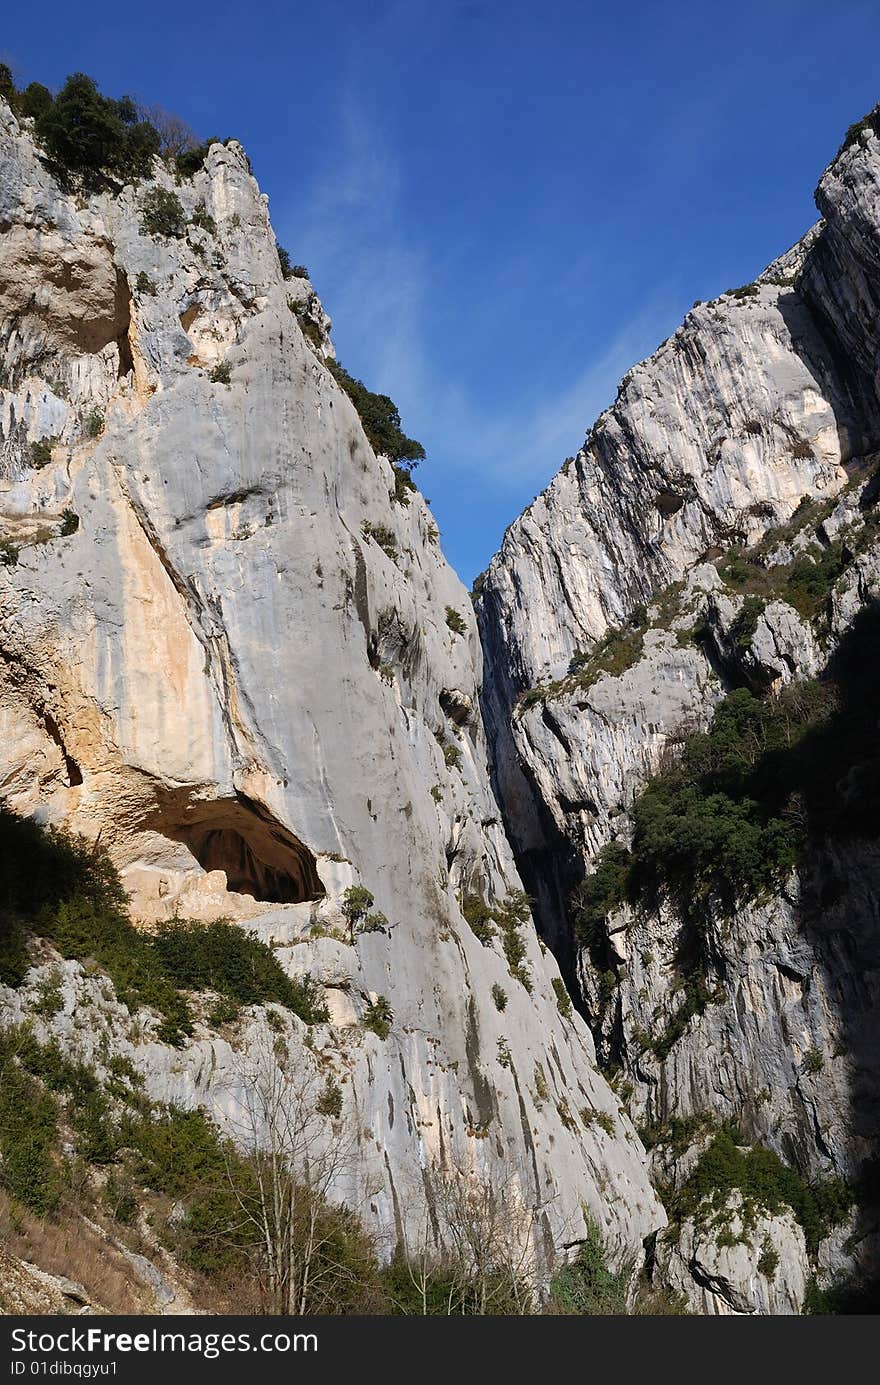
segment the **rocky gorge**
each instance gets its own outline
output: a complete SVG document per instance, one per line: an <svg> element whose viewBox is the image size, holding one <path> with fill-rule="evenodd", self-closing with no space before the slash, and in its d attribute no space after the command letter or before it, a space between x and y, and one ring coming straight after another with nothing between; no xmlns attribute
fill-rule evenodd
<svg viewBox="0 0 880 1385"><path fill-rule="evenodd" d="M9 934L27 914L25 952L3 968L4 1079L38 1105L48 1091L109 1091L89 1157L61 1110L58 1162L93 1166L73 1211L117 1281L83 1287L46 1232L7 1235L5 1312L89 1306L186 1312L198 1298L186 1257L199 1209L142 1154L121 1197L129 1141L106 1134L126 1105L147 1123L207 1118L228 1146L260 1158L285 1142L319 1177L310 1194L355 1213L379 1260L448 1258L478 1201L482 1241L504 1233L506 1255L545 1299L555 1272L597 1237L630 1305L648 1290L693 1313L798 1313L837 1293L865 1294L876 1275L877 997L876 647L880 137L873 118L857 127L819 185L820 224L752 284L694 308L673 338L631 372L577 454L510 530L471 599L443 558L432 513L370 414L374 399L336 363L329 320L306 273L279 255L266 204L238 142L211 142L188 170L154 157L145 177L90 187L64 177L40 144L38 118L0 100L0 786L9 862L40 850L20 825L37 824L53 851L73 841L120 882L97 891L114 936L78 933L67 896L28 913L19 897L0 900ZM649 808L686 765L701 820L721 761L745 867L718 882L681 847L680 875L638 876ZM230 1005L222 958L196 977L197 938L252 938L250 990L236 976ZM4 1198L17 1199L11 1138L0 1150ZM719 829L706 850L722 860L735 839ZM173 950L184 920L189 969ZM118 957L123 935L145 968ZM731 768L730 742L754 747Z"/></svg>
<svg viewBox="0 0 880 1385"><path fill-rule="evenodd" d="M487 670L484 703L495 784L521 874L597 1042L604 1069L638 1121L657 1179L679 1188L724 1122L736 1125L736 1148L769 1149L815 1184L846 1179L864 1193L808 1253L784 1199L786 1228L744 1230L736 1207L746 1175L730 1170L730 1204L720 1195L657 1240L667 1274L694 1277L699 1311L799 1311L811 1271L876 1276L877 805L867 784L877 767L877 403L880 144L873 116L853 129L817 189L821 222L752 283L694 307L674 336L623 380L616 399L548 488L513 525L477 589ZM799 1263L795 1281L754 1274L757 1248L778 1234L789 1246L768 1250L770 1262ZM771 832L791 833L771 871ZM806 710L809 696L830 696L835 710ZM803 735L802 762L778 797ZM774 739L773 717L787 724Z"/></svg>

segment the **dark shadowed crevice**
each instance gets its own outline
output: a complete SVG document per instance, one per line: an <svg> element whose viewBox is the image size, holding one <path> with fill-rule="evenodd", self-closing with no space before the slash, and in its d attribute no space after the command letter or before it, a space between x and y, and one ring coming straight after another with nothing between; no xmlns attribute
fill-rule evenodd
<svg viewBox="0 0 880 1385"><path fill-rule="evenodd" d="M127 280L121 272L117 269L115 315L117 328L116 341L119 358L117 376L120 380L133 371L134 365L129 333L131 324L131 296Z"/></svg>
<svg viewBox="0 0 880 1385"><path fill-rule="evenodd" d="M58 724L49 713L44 713L43 720L45 728L50 737L59 749L63 757L70 787L75 787L83 784L83 777L79 765L68 752Z"/></svg>
<svg viewBox="0 0 880 1385"><path fill-rule="evenodd" d="M192 801L188 790L163 792L160 801L144 826L183 843L206 871L222 870L226 873L228 890L248 895L259 901L286 904L320 899L326 893L318 875L315 856L298 837L281 823L262 805L239 793L233 798Z"/></svg>

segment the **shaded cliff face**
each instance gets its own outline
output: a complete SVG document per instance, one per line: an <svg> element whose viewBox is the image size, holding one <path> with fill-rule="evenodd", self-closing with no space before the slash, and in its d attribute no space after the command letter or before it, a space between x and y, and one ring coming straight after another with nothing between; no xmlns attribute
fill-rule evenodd
<svg viewBox="0 0 880 1385"><path fill-rule="evenodd" d="M702 1117L737 1121L745 1139L764 1143L811 1180L841 1176L855 1184L876 1152L879 1112L876 1053L878 937L876 823L838 835L820 832L800 870L731 911L710 893L699 909L669 894L609 905L586 945L575 936L571 896L608 842L630 845L634 805L651 777L671 767L729 692L742 687L773 704L785 688L822 675L843 651L867 674L874 666L880 549L875 530L880 414L876 392L880 285L880 141L869 127L829 167L816 194L824 220L750 286L695 307L672 338L626 377L611 408L598 419L581 451L513 525L481 583L477 608L487 667L484 702L493 771L504 818L527 888L538 898L541 928L577 986L604 1064L616 1068L631 1111L653 1134L656 1177L678 1187L708 1137L695 1119L690 1140L670 1151L669 1120ZM747 1256L736 1266L690 1222L672 1249L658 1248L658 1263L703 1312L798 1311L809 1273L877 1272L877 1208L863 1206L850 1222L846 1250L839 1232L808 1253L778 1225L779 1255L802 1266L769 1303ZM871 775L877 751L871 679L858 684L862 764L840 763L838 774ZM828 798L839 791L831 765Z"/></svg>
<svg viewBox="0 0 880 1385"><path fill-rule="evenodd" d="M179 186L157 175L197 220L173 240L142 233L142 189L84 198L65 194L45 171L29 135L0 103L0 519L4 563L0 570L0 792L8 807L101 839L122 873L136 919L231 917L258 931L292 974L310 973L322 984L332 1022L311 1028L289 1021L298 1064L338 1075L354 1157L331 1191L360 1210L385 1247L424 1226L422 1171L433 1164L470 1169L512 1186L535 1216L539 1256L582 1234L585 1207L601 1222L613 1254L632 1254L664 1220L635 1131L597 1069L588 1027L559 1010L556 964L526 924L521 933L531 992L511 974L499 938L478 942L458 907L464 893L502 902L520 884L490 790L479 702L482 657L468 598L439 551L436 529L420 495L395 505L393 468L371 450L354 408L327 368L329 323L307 280L283 281L266 207L239 145L213 145L201 173ZM111 1038L143 1075L152 1098L206 1104L223 1124L241 1107L241 1054L204 1029L179 1052L162 1046L150 1021L136 1043L121 1020ZM353 883L368 888L389 926L344 943L343 893ZM73 967L69 1005L46 1029L95 1062L97 1035L76 1022L78 988L89 984ZM360 1023L368 1005L386 996L395 1020L386 1041ZM17 1015L21 1000L5 993L6 1015Z"/></svg>

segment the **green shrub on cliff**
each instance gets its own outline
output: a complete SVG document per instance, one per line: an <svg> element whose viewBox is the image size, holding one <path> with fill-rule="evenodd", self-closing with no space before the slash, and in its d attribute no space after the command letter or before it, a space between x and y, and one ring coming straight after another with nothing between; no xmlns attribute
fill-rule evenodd
<svg viewBox="0 0 880 1385"><path fill-rule="evenodd" d="M93 79L82 73L75 73L68 77L57 96L48 103L40 96L40 108L35 117L37 134L53 167L64 178L77 177L87 189L101 188L109 182L132 182L148 177L160 148L160 138L154 126L140 117L136 104L129 96L116 100L102 95Z"/></svg>

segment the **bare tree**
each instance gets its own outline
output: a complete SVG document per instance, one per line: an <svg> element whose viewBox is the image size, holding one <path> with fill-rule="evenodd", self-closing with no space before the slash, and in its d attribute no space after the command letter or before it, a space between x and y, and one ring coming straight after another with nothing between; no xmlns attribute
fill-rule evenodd
<svg viewBox="0 0 880 1385"><path fill-rule="evenodd" d="M323 1087L314 1065L295 1067L284 1041L277 1038L249 1051L247 1069L240 1072L238 1091L245 1093L240 1117L233 1122L235 1143L247 1154L248 1177L230 1161L228 1177L243 1225L252 1232L254 1256L268 1312L290 1315L335 1311L357 1291L359 1273L369 1267L371 1246L353 1213L331 1205L329 1197L335 1182L346 1170L353 1142L342 1139L320 1110Z"/></svg>
<svg viewBox="0 0 880 1385"><path fill-rule="evenodd" d="M172 159L198 148L201 143L193 130L182 118L158 105L144 105L139 103L138 110L140 117L155 126L160 138L160 153L162 157Z"/></svg>
<svg viewBox="0 0 880 1385"><path fill-rule="evenodd" d="M522 1314L533 1311L535 1300L535 1259L534 1252L535 1210L522 1201L517 1180L508 1174L502 1181L496 1181L473 1170L456 1167L444 1174L432 1177L435 1209L461 1278L469 1287L470 1311L478 1316L500 1312Z"/></svg>
<svg viewBox="0 0 880 1385"><path fill-rule="evenodd" d="M538 1280L535 1252L536 1211L523 1202L516 1177L509 1172L497 1180L462 1165L449 1168L434 1167L423 1172L425 1208L423 1220L413 1246L411 1235L403 1249L405 1274L423 1313L483 1315L526 1315L538 1310Z"/></svg>

